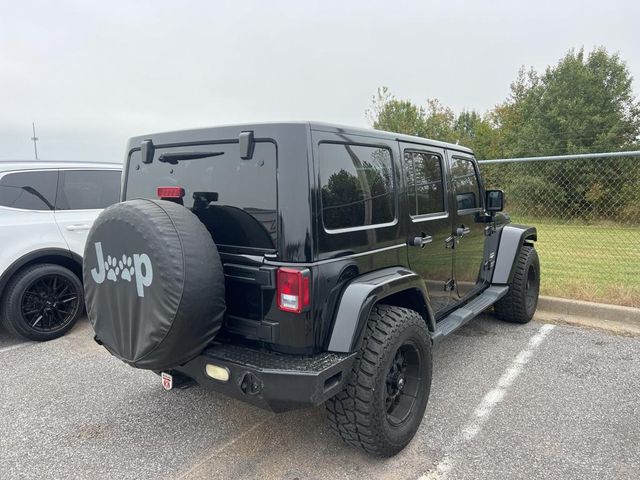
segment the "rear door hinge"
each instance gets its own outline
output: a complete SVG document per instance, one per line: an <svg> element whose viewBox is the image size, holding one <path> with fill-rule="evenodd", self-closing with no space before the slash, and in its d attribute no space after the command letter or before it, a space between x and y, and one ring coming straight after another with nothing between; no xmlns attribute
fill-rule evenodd
<svg viewBox="0 0 640 480"><path fill-rule="evenodd" d="M452 235L451 235L444 240L445 244L445 248L449 248L454 249L455 247L456 241L456 237Z"/></svg>
<svg viewBox="0 0 640 480"><path fill-rule="evenodd" d="M444 285L444 291L453 291L456 287L456 281L453 279L449 279Z"/></svg>

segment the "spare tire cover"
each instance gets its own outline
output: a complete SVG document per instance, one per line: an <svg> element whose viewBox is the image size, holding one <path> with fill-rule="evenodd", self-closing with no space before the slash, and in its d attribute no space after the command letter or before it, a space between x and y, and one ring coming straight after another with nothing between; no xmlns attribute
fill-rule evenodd
<svg viewBox="0 0 640 480"><path fill-rule="evenodd" d="M225 309L225 293L223 267L216 247L207 229L191 211L176 203L158 200L138 199L116 204L106 209L99 215L89 233L84 254L83 277L88 316L96 334L96 339L114 355L133 366L153 370L162 370L180 365L197 356L214 338L221 326Z"/></svg>

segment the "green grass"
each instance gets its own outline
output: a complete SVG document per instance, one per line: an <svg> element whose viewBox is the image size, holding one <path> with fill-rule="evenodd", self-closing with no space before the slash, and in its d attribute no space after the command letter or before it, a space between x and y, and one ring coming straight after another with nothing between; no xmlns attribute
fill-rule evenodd
<svg viewBox="0 0 640 480"><path fill-rule="evenodd" d="M621 305L640 307L640 227L605 224L582 224L570 223L564 224L556 220L513 217L514 222L537 226L539 241L535 244L540 257L541 267L541 294Z"/></svg>
<svg viewBox="0 0 640 480"><path fill-rule="evenodd" d="M541 261L541 293L545 295L636 307L640 308L640 226L623 226L607 222L592 224L577 221L563 222L556 219L533 218L513 215L512 220L516 223L536 226L538 231L538 239L536 246ZM451 251L432 249L433 254L428 256L418 255L412 258L415 271L428 272L429 278L447 278L451 270ZM397 259L398 251L388 251L389 259L385 264L393 264ZM443 242L443 237L434 238L434 245ZM477 269L477 265L469 263L470 268Z"/></svg>

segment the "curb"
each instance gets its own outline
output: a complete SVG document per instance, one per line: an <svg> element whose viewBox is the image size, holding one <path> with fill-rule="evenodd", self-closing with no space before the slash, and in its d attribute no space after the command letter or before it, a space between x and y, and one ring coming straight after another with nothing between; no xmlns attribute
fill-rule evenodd
<svg viewBox="0 0 640 480"><path fill-rule="evenodd" d="M549 322L575 325L611 331L625 335L640 335L640 309L631 307L613 305L544 296L539 296L537 316L538 320Z"/></svg>
<svg viewBox="0 0 640 480"><path fill-rule="evenodd" d="M538 309L543 311L575 316L587 317L613 321L638 324L640 325L640 309L631 307L613 305L553 297L545 296L539 296Z"/></svg>

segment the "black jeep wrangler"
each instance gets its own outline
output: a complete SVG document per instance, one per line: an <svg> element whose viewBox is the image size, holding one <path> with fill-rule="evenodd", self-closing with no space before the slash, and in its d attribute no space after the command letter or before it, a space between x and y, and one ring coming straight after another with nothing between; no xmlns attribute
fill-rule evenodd
<svg viewBox="0 0 640 480"><path fill-rule="evenodd" d="M123 177L121 202L103 211L90 231L84 258L84 283L88 312L98 343L131 366L157 372L166 388L196 384L278 412L325 402L331 427L348 443L384 457L397 453L412 439L423 417L430 389L432 367L431 346L491 306L502 320L527 323L536 309L540 277L535 228L511 224L502 211L504 195L498 189L485 192L473 153L464 147L398 134L315 123L274 123L220 127L147 135L129 140Z"/></svg>

